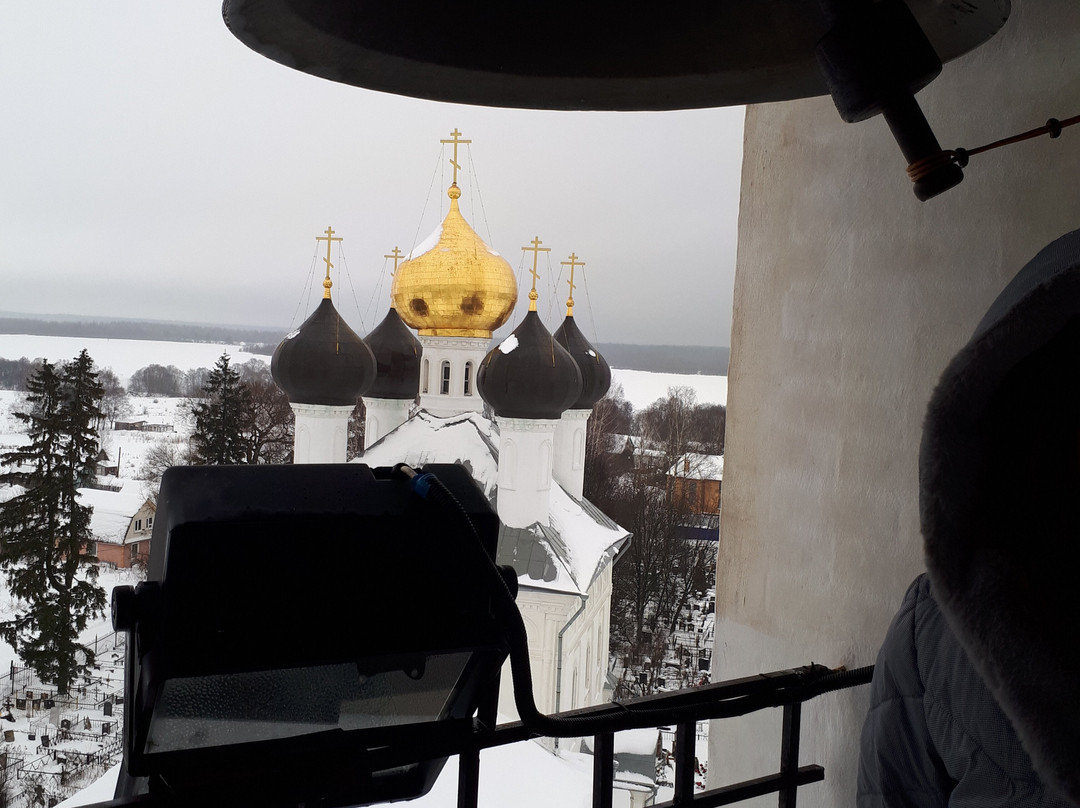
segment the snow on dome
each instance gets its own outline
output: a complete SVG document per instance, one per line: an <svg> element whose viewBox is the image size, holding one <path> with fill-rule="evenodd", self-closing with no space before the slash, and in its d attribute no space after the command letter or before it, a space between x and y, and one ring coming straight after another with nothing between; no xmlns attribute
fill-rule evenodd
<svg viewBox="0 0 1080 808"><path fill-rule="evenodd" d="M405 256L403 260L407 261L424 254L434 249L439 242L443 232L443 224L440 222L433 232Z"/></svg>
<svg viewBox="0 0 1080 808"><path fill-rule="evenodd" d="M518 340L516 334L511 334L498 346L498 350L504 354L509 354L517 348L518 344Z"/></svg>

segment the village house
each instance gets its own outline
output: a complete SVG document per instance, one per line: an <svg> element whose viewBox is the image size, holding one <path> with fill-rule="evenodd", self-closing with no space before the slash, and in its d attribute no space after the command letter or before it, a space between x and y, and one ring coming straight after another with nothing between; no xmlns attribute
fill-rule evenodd
<svg viewBox="0 0 1080 808"><path fill-rule="evenodd" d="M149 558L152 530L156 507L153 502L140 494L123 491L113 491L79 488L80 503L93 507L90 526L94 541L91 549L101 562L119 568L128 568L145 564Z"/></svg>

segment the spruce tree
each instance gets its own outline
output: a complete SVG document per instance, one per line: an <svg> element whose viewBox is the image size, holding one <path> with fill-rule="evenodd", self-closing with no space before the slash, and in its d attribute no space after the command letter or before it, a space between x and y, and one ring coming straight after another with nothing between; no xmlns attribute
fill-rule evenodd
<svg viewBox="0 0 1080 808"><path fill-rule="evenodd" d="M230 366L228 353L223 353L209 373L203 389L203 400L192 407L192 413L195 419L195 427L192 437L192 458L195 463L214 465L242 464L252 462L251 422L253 415L250 389L242 380L239 372Z"/></svg>
<svg viewBox="0 0 1080 808"><path fill-rule="evenodd" d="M13 414L27 426L29 443L0 457L6 471L0 475L0 483L18 486L16 495L0 505L0 564L18 608L13 619L0 623L0 634L43 681L52 683L64 694L80 671L93 662L93 652L78 641L90 619L104 612L105 593L96 583L97 567L89 565L81 578L79 568L97 560L89 551L91 508L78 503L77 488L91 480L99 442L93 423L100 413L101 388L86 350L60 372L46 361L27 379L26 409Z"/></svg>

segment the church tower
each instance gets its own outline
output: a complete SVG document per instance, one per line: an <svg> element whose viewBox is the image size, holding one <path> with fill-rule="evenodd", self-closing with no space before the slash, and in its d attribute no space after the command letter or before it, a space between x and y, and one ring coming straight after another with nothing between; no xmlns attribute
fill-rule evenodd
<svg viewBox="0 0 1080 808"><path fill-rule="evenodd" d="M420 407L434 415L445 417L471 411L481 412L484 404L477 391L476 379L480 364L488 350L493 331L505 323L512 311L517 298L517 287L510 264L481 240L461 214L458 202L462 192L457 183L458 145L470 143L455 129L450 140L441 141L453 145L453 182L448 191L450 208L440 227L424 242L411 252L395 273L391 293L393 305L406 325L418 331L423 348L420 375Z"/></svg>
<svg viewBox="0 0 1080 808"><path fill-rule="evenodd" d="M611 382L611 370L605 359L585 337L576 323L573 315L574 301L573 297L575 269L586 265L572 252L568 260L560 263L569 267L570 276L568 281L570 288L565 319L554 335L555 340L567 350L577 364L582 380L581 392L577 399L562 416L555 432L553 477L567 492L578 498L583 496L587 423L594 405L606 394Z"/></svg>
<svg viewBox="0 0 1080 808"><path fill-rule="evenodd" d="M363 397L366 412L364 440L365 449L407 420L418 393L421 364L422 346L402 320L393 304L384 318L366 337L365 341L375 357L377 372L374 382ZM392 253L383 257L394 259L395 275L401 252L396 246Z"/></svg>
<svg viewBox="0 0 1080 808"><path fill-rule="evenodd" d="M315 310L300 327L286 336L275 350L271 364L271 373L276 383L287 395L296 418L294 441L294 463L345 463L348 435L348 420L360 396L371 384L375 377L375 358L366 344L344 321L331 301L331 243L341 240L329 226L317 240L327 242L326 269L323 299Z"/></svg>
<svg viewBox="0 0 1080 808"><path fill-rule="evenodd" d="M553 465L555 430L563 413L581 395L581 374L575 361L543 325L536 310L536 262L540 241L537 237L533 243L533 262L529 311L519 326L484 358L478 379L481 394L494 410L499 428L498 494L496 502L499 517L508 527L523 528L535 523L548 524Z"/></svg>

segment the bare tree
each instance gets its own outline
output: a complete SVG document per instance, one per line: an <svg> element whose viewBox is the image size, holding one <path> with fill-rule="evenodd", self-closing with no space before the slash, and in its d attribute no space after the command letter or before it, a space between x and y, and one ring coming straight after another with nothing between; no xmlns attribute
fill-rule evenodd
<svg viewBox="0 0 1080 808"><path fill-rule="evenodd" d="M146 496L156 503L161 477L165 470L173 466L186 465L190 463L190 457L185 447L174 438L166 438L158 441L151 445L144 456L143 463L138 472L139 478L144 481L144 492Z"/></svg>

